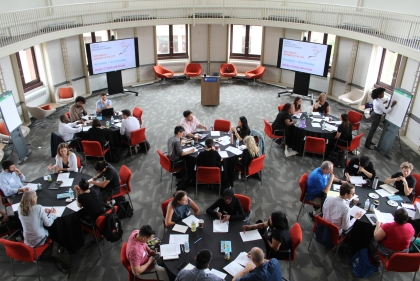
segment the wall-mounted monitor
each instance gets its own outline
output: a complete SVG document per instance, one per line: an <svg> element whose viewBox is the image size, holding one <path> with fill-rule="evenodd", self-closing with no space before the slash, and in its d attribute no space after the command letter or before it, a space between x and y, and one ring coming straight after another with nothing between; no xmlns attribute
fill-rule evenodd
<svg viewBox="0 0 420 281"><path fill-rule="evenodd" d="M277 67L283 69L320 76L327 77L328 69L332 46L308 42L280 38Z"/></svg>
<svg viewBox="0 0 420 281"><path fill-rule="evenodd" d="M131 38L86 44L86 51L88 62L89 75L92 75L116 71L139 67L138 38Z"/></svg>

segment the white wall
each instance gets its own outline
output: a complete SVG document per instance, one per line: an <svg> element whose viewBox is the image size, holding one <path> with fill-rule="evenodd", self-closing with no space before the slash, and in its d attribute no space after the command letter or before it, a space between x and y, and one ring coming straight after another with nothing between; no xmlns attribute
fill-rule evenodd
<svg viewBox="0 0 420 281"><path fill-rule="evenodd" d="M219 67L220 69L221 62L227 62L228 43L227 39L228 29L228 25L223 26L221 25L211 25L210 30L210 61L215 63L211 63L210 68L210 72L219 72Z"/></svg>
<svg viewBox="0 0 420 281"><path fill-rule="evenodd" d="M19 97L13 72L13 70L11 62L10 57L2 57L4 58L0 58L0 66L3 72L4 82L5 82L6 90L8 90L12 91L14 98L16 102L20 100Z"/></svg>
<svg viewBox="0 0 420 281"><path fill-rule="evenodd" d="M52 84L55 85L63 82L67 80L66 79L64 68L64 63L63 63L61 47L60 40L52 40L54 41L47 42L47 49L48 57L50 65L52 81ZM73 53L75 51L73 50L69 50L69 52ZM78 61L80 60L79 58Z"/></svg>
<svg viewBox="0 0 420 281"><path fill-rule="evenodd" d="M208 25L197 25L195 26L191 26L190 31L190 37L191 41L190 46L190 60L193 61L207 61L208 41Z"/></svg>

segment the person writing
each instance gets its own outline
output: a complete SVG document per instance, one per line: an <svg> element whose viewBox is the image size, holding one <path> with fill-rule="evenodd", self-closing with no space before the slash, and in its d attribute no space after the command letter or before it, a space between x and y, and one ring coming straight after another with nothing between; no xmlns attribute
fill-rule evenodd
<svg viewBox="0 0 420 281"><path fill-rule="evenodd" d="M298 97L295 98L293 102L293 109L292 114L297 114L302 112L302 98L298 96Z"/></svg>
<svg viewBox="0 0 420 281"><path fill-rule="evenodd" d="M233 126L231 127L231 131L234 136L237 140L241 141L247 136L251 134L251 131L248 125L248 124L247 120L245 116L241 116L238 121L238 125L237 127Z"/></svg>
<svg viewBox="0 0 420 281"><path fill-rule="evenodd" d="M180 121L180 126L182 126L185 130L183 133L184 138L186 136L193 138L194 136L194 131L195 133L197 129L202 129L207 130L207 127L200 123L199 121L193 114L190 110L187 110L183 112L183 114L184 118Z"/></svg>
<svg viewBox="0 0 420 281"><path fill-rule="evenodd" d="M245 220L245 213L242 206L241 202L235 197L232 189L227 188L223 192L222 198L217 199L212 205L207 208L206 213L212 217L219 219L222 223L230 220Z"/></svg>
<svg viewBox="0 0 420 281"><path fill-rule="evenodd" d="M10 160L2 161L2 166L3 170L0 174L0 187L5 197L11 196L18 193L24 192L29 190L29 188L23 186L23 182L25 181L25 177L21 171L15 167L14 163Z"/></svg>
<svg viewBox="0 0 420 281"><path fill-rule="evenodd" d="M318 97L318 98L314 104L313 106L313 110L314 112L318 112L322 114L327 115L330 113L330 108L329 103L325 100L327 100L327 96L326 93L322 92Z"/></svg>
<svg viewBox="0 0 420 281"><path fill-rule="evenodd" d="M99 99L96 103L96 111L97 113L101 113L103 109L111 108L112 106L112 102L109 100L107 100L107 94L104 92L100 94L100 101Z"/></svg>
<svg viewBox="0 0 420 281"><path fill-rule="evenodd" d="M365 148L367 148L371 150L374 149L370 146L376 144L372 143L373 136L377 129L380 123L383 114L385 113L389 113L396 104L397 102L394 100L388 108L385 108L384 103L382 100L383 96L384 98L385 89L381 87L377 88L372 91L371 96L373 100L373 109L370 116L371 122L371 126L365 142Z"/></svg>
<svg viewBox="0 0 420 281"><path fill-rule="evenodd" d="M79 184L74 186L76 193L77 204L79 208L84 208L88 215L88 220L93 223L95 223L97 218L105 212L98 194L94 189L89 189L89 184L84 177L79 182Z"/></svg>
<svg viewBox="0 0 420 281"><path fill-rule="evenodd" d="M289 157L298 154L298 152L292 149L293 141L293 132L294 126L297 121L292 119L291 114L293 109L291 103L286 103L278 114L275 120L272 124L273 134L280 136L285 136L285 153L286 157Z"/></svg>
<svg viewBox="0 0 420 281"><path fill-rule="evenodd" d="M376 171L375 171L372 163L369 158L370 157L364 156L360 156L362 157L351 159L349 163L346 165L345 169L345 173L346 181L350 181L350 176L363 176L361 177L366 178L370 179L375 178L376 174Z"/></svg>
<svg viewBox="0 0 420 281"><path fill-rule="evenodd" d="M337 140L336 143L338 145L347 147L352 139L352 130L353 130L352 125L349 121L348 118L348 114L343 112L340 116L340 120L343 122L338 126L336 134L334 138Z"/></svg>
<svg viewBox="0 0 420 281"><path fill-rule="evenodd" d="M187 217L191 215L193 210L195 216L196 215L200 214L200 210L193 200L188 197L186 191L178 190L173 196L173 200L169 203L167 207L167 211L165 219L165 226L168 227L174 226L176 222L178 222Z"/></svg>
<svg viewBox="0 0 420 281"><path fill-rule="evenodd" d="M218 152L218 151L213 150L214 141L213 140L208 138L205 142L205 151L201 152L198 156L196 161L197 167L203 166L208 167L219 167L221 166L221 162L223 159Z"/></svg>
<svg viewBox="0 0 420 281"><path fill-rule="evenodd" d="M110 164L105 161L98 161L94 166L94 170L99 174L91 179L88 184L92 184L101 188L101 196L104 202L106 203L108 199L113 195L111 194L117 194L120 190L119 185L120 187L120 179L118 174L114 167ZM103 177L105 179L102 181L98 181L98 179Z"/></svg>
<svg viewBox="0 0 420 281"><path fill-rule="evenodd" d="M48 170L53 171L54 171L54 173L64 172L68 172L72 171L76 172L78 171L77 162L77 158L75 154L76 153L71 152L67 144L65 143L60 143L57 148L56 160L56 164L54 165L49 164L47 167Z"/></svg>
<svg viewBox="0 0 420 281"><path fill-rule="evenodd" d="M412 175L412 171L414 168L412 164L408 162L403 162L400 166L401 172L398 172L392 175L384 181L386 185L387 184L391 184L393 183L395 188L399 190L399 192L405 195L411 200L412 200L415 195L415 192L416 180Z"/></svg>

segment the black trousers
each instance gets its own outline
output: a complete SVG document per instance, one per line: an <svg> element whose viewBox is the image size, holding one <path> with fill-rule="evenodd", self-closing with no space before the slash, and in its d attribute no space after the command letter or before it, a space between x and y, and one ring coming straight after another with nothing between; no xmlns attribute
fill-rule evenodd
<svg viewBox="0 0 420 281"><path fill-rule="evenodd" d="M368 134L366 139L365 146L370 146L373 138L374 133L375 133L380 123L382 115L378 114L377 114L373 111L372 110L371 117L371 127Z"/></svg>

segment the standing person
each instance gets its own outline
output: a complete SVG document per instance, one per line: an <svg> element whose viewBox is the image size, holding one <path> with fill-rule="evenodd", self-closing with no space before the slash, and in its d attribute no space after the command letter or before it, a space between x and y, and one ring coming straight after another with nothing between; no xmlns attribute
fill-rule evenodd
<svg viewBox="0 0 420 281"><path fill-rule="evenodd" d="M381 87L377 88L372 91L371 96L373 100L373 109L371 112L371 125L365 144L365 148L367 148L371 150L374 149L370 146L376 144L372 143L373 136L377 129L380 123L383 114L385 113L389 113L395 105L396 101L394 100L388 108L385 108L384 103L382 100L383 96L384 98L385 89Z"/></svg>
<svg viewBox="0 0 420 281"><path fill-rule="evenodd" d="M241 141L247 136L251 134L251 131L248 125L248 124L247 120L245 116L241 116L238 121L238 125L237 127L233 126L231 127L231 131L234 135L237 140Z"/></svg>
<svg viewBox="0 0 420 281"><path fill-rule="evenodd" d="M197 167L203 166L208 167L220 167L221 165L222 158L218 152L218 151L213 150L213 146L214 142L213 139L208 138L205 142L205 151L201 152L198 156L196 161Z"/></svg>
<svg viewBox="0 0 420 281"><path fill-rule="evenodd" d="M349 145L351 140L352 140L352 133L353 127L351 123L349 122L347 113L342 113L340 116L340 120L343 122L338 126L336 134L334 138L337 139L337 144L341 146L347 146Z"/></svg>
<svg viewBox="0 0 420 281"><path fill-rule="evenodd" d="M255 141L254 137L250 136L246 136L243 141L246 147L243 151L242 155L241 156L238 160L237 164L239 164L244 171L248 166L251 161L259 156L259 149L255 142Z"/></svg>
<svg viewBox="0 0 420 281"><path fill-rule="evenodd" d="M48 227L51 226L56 218L56 210L53 208L46 208L44 209L41 205L37 205L37 197L35 191L30 190L24 193L18 208L18 213L23 229L24 243L30 247L34 247L39 246L45 244L45 241L40 243L45 237L49 235L48 230L44 228L44 226Z"/></svg>
<svg viewBox="0 0 420 281"><path fill-rule="evenodd" d="M203 249L196 255L195 260L196 266L190 270L186 269L182 269L176 277L175 281L190 281L194 280L199 281L223 281L223 279L211 273L207 273L206 270L208 270L212 256L211 250Z"/></svg>
<svg viewBox="0 0 420 281"><path fill-rule="evenodd" d="M169 203L167 207L167 211L165 219L165 226L167 227L174 226L176 222L178 222L192 214L192 210L194 213L194 215L198 215L200 212L200 210L193 200L188 197L185 191L180 190L173 194L173 200Z"/></svg>
<svg viewBox="0 0 420 281"><path fill-rule="evenodd" d="M318 97L318 98L314 104L313 106L313 110L314 112L318 112L322 114L327 115L330 113L330 108L329 103L325 100L327 100L327 96L326 93L322 92Z"/></svg>
<svg viewBox="0 0 420 281"><path fill-rule="evenodd" d="M193 114L190 110L187 110L183 112L183 114L184 118L180 121L180 125L184 128L183 136L194 137L193 132L196 132L197 129L202 129L207 130L207 127L200 123L199 121Z"/></svg>
<svg viewBox="0 0 420 281"><path fill-rule="evenodd" d="M83 208L87 212L88 218L90 222L95 223L97 218L105 212L100 198L97 192L93 189L89 189L89 184L84 177L79 182L79 184L74 186L76 193L77 204L79 208Z"/></svg>
<svg viewBox="0 0 420 281"><path fill-rule="evenodd" d="M24 187L22 182L26 181L25 180L25 176L20 170L16 168L13 162L8 160L2 162L2 166L3 170L0 174L0 188L5 196L11 196L18 193L27 191L30 189Z"/></svg>
<svg viewBox="0 0 420 281"><path fill-rule="evenodd" d="M100 114L103 109L112 108L112 103L111 101L107 99L107 94L104 92L100 94L100 101L99 99L96 103L96 112Z"/></svg>
<svg viewBox="0 0 420 281"><path fill-rule="evenodd" d="M76 153L71 152L67 144L65 143L58 144L56 158L55 156L56 161L55 165L48 164L47 169L54 172L54 173L65 172L69 172L71 171L76 172L78 171L77 162L77 158L75 154Z"/></svg>
<svg viewBox="0 0 420 281"><path fill-rule="evenodd" d="M242 206L241 202L235 197L232 189L227 188L223 192L222 197L216 200L212 205L207 208L206 213L214 218L216 218L224 222L231 220L245 220L245 213ZM216 212L215 209L219 209Z"/></svg>
<svg viewBox="0 0 420 281"><path fill-rule="evenodd" d="M102 145L100 146L105 146L105 145L107 141L107 134L105 130L103 128L100 120L96 119L92 120L92 126L88 131L89 136L89 140L93 141L97 141Z"/></svg>
<svg viewBox="0 0 420 281"><path fill-rule="evenodd" d="M108 198L110 198L113 194L117 194L120 190L120 179L118 173L113 166L105 161L99 161L94 165L94 169L98 174L89 181L89 184L93 184L101 188L101 197L104 203L106 203ZM97 181L98 179L104 177L104 181Z"/></svg>
<svg viewBox="0 0 420 281"><path fill-rule="evenodd" d="M294 114L301 113L302 111L302 98L299 96L295 98L293 102L293 110L292 114Z"/></svg>
<svg viewBox="0 0 420 281"><path fill-rule="evenodd" d="M131 116L131 111L127 109L125 109L121 111L122 113L122 119L123 119L121 124L120 133L121 135L125 135L128 138L130 138L133 131L140 129L140 124L137 118Z"/></svg>
<svg viewBox="0 0 420 281"><path fill-rule="evenodd" d="M73 122L77 121L82 119L82 115L83 116L87 115L87 111L86 111L84 106L86 102L86 100L84 97L80 96L78 96L79 97L76 97L75 102L72 106L71 105L69 110L70 116L70 121Z"/></svg>
<svg viewBox="0 0 420 281"><path fill-rule="evenodd" d="M399 190L399 193L406 195L411 201L415 195L415 192L416 180L412 175L412 171L414 168L412 163L407 162L403 162L400 166L401 172L398 172L392 175L384 181L387 185L388 184L394 183L394 187Z"/></svg>
<svg viewBox="0 0 420 281"><path fill-rule="evenodd" d="M156 252L152 250L147 246L147 242L154 238L155 232L150 225L144 225L138 230L134 230L129 237L127 243L126 253L126 257L130 264L133 275L144 280L156 280L156 275L154 272L156 269L159 279L165 281L170 281L165 268L162 267L156 264L154 256L156 256Z"/></svg>
<svg viewBox="0 0 420 281"><path fill-rule="evenodd" d="M294 126L297 121L292 119L291 115L293 108L290 103L286 103L278 114L275 120L272 124L273 134L280 135L285 137L285 153L286 157L289 157L298 154L298 152L292 149L293 141L293 134Z"/></svg>

